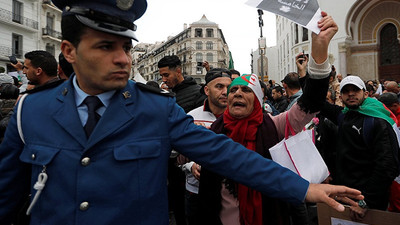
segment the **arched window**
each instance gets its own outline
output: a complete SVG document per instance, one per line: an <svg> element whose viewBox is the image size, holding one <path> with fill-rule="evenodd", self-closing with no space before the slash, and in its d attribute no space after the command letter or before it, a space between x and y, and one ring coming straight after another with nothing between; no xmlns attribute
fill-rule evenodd
<svg viewBox="0 0 400 225"><path fill-rule="evenodd" d="M213 54L211 53L207 53L206 58L207 61L209 62L213 62Z"/></svg>
<svg viewBox="0 0 400 225"><path fill-rule="evenodd" d="M399 41L397 38L397 30L396 28L392 23L385 25L382 29L380 33L380 51L381 55L380 60L381 58L380 64L383 65L395 65L400 64L400 46Z"/></svg>
<svg viewBox="0 0 400 225"><path fill-rule="evenodd" d="M201 41L197 41L199 42L196 42L196 49L198 50L202 50L203 47L201 46L203 45Z"/></svg>

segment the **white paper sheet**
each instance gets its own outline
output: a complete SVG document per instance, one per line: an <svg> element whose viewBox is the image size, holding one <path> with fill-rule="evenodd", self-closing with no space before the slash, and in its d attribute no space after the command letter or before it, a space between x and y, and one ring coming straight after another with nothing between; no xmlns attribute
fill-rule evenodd
<svg viewBox="0 0 400 225"><path fill-rule="evenodd" d="M369 224L360 223L347 220L340 219L332 217L331 218L331 225L367 225Z"/></svg>
<svg viewBox="0 0 400 225"><path fill-rule="evenodd" d="M322 18L321 13L317 0L247 0L246 4L254 7L274 13L285 17L319 35L320 30L318 27L318 21Z"/></svg>

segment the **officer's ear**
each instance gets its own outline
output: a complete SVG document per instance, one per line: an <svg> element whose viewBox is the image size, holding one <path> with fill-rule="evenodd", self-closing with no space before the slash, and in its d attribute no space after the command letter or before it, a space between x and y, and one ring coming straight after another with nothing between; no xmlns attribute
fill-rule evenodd
<svg viewBox="0 0 400 225"><path fill-rule="evenodd" d="M76 47L70 42L66 40L63 40L61 44L61 50L63 54L65 59L70 63L73 64L75 62L76 52Z"/></svg>
<svg viewBox="0 0 400 225"><path fill-rule="evenodd" d="M37 76L41 75L43 71L41 67L37 67L39 68L36 68L36 76Z"/></svg>
<svg viewBox="0 0 400 225"><path fill-rule="evenodd" d="M176 71L178 74L182 74L182 70L181 67L177 66L179 67L176 67Z"/></svg>

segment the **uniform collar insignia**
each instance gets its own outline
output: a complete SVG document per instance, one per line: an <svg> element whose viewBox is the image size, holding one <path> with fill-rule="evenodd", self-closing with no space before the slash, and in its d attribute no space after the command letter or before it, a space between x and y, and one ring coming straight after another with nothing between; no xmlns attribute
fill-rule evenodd
<svg viewBox="0 0 400 225"><path fill-rule="evenodd" d="M66 88L65 87L62 93L63 96L66 96L68 92L68 89Z"/></svg>
<svg viewBox="0 0 400 225"><path fill-rule="evenodd" d="M125 11L130 9L132 6L134 2L134 0L116 0L117 6L119 8L122 10L126 10Z"/></svg>
<svg viewBox="0 0 400 225"><path fill-rule="evenodd" d="M131 97L131 95L129 91L126 91L121 94L123 95L125 99L127 99Z"/></svg>

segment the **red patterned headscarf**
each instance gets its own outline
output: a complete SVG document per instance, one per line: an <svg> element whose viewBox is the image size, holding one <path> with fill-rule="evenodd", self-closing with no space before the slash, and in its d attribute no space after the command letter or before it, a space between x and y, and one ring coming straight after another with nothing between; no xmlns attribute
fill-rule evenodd
<svg viewBox="0 0 400 225"><path fill-rule="evenodd" d="M256 135L258 128L261 124L263 120L263 115L261 106L258 99L255 93L254 104L254 108L252 113L248 117L241 119L237 119L231 116L229 112L229 107L225 110L223 120L224 118L224 126L227 131L227 135L235 141L241 144L250 150L255 151L256 145ZM238 183L238 195L240 216L240 220L241 224L248 225L262 225L262 198L260 193L245 186Z"/></svg>

